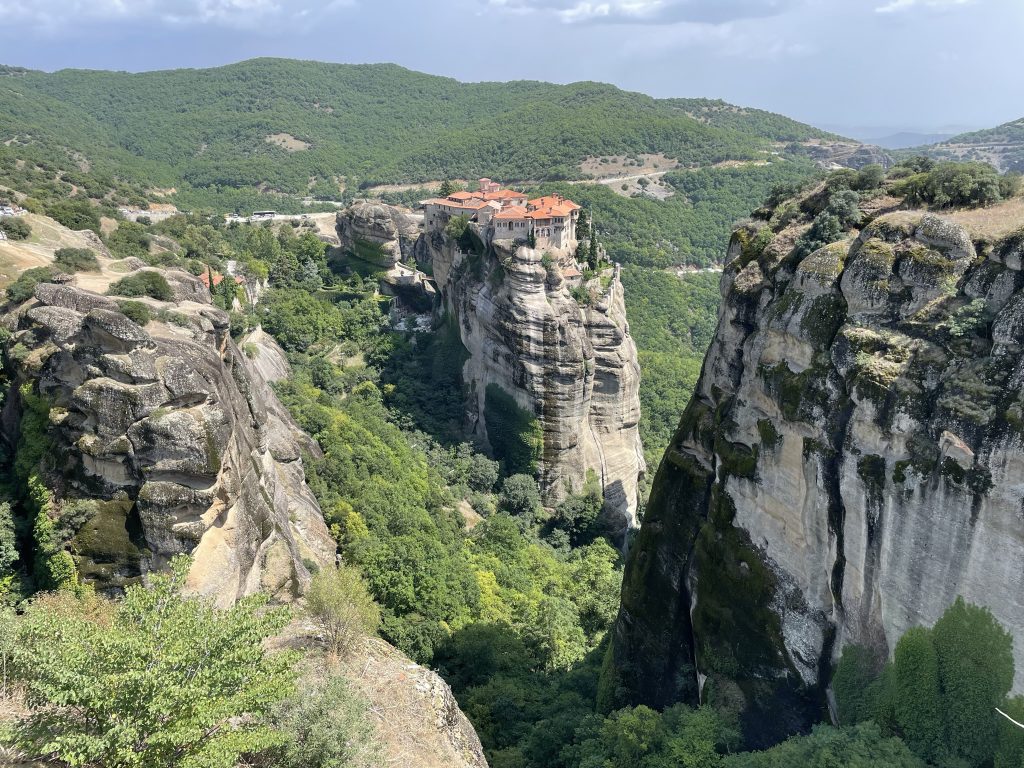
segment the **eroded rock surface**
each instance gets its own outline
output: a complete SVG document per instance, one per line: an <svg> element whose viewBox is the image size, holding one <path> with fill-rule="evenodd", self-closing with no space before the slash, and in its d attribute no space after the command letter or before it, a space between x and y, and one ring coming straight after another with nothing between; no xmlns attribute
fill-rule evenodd
<svg viewBox="0 0 1024 768"><path fill-rule="evenodd" d="M513 397L519 406L537 417L544 433L538 472L546 504L555 504L569 494L581 492L591 471L602 485L608 518L622 533L636 524L638 482L645 469L638 429L640 372L635 344L629 332L618 269L608 269L605 288L597 277L586 288L592 293L589 305L583 306L574 298L556 262L542 252L497 240L481 255L465 253L445 236L424 237L445 312L455 319L463 344L469 353L462 375L469 390L469 422L477 438L487 440L485 405L488 385L496 385Z"/></svg>
<svg viewBox="0 0 1024 768"><path fill-rule="evenodd" d="M908 627L932 624L958 596L989 608L1002 624L1017 633L1024 624L1024 281L1019 234L996 244L974 243L966 231L937 215L906 211L881 215L851 237L802 257L791 247L803 228L755 222L735 232L723 278L718 329L694 395L657 475L647 513L627 564L620 617L614 633L614 674L604 681L609 699L665 704L678 700L703 700L743 701L775 730L753 735L767 743L805 726L822 712L830 664L846 644L860 643L887 655ZM1024 691L1024 642L1017 638L1015 692Z"/></svg>
<svg viewBox="0 0 1024 768"><path fill-rule="evenodd" d="M345 210L338 213L336 219L336 228L341 248L364 260L381 266L390 267L399 261L407 261L412 257L414 248L420 233L419 228L423 217L407 210L373 201L357 201Z"/></svg>
<svg viewBox="0 0 1024 768"><path fill-rule="evenodd" d="M300 446L316 449L289 417L266 382L279 361L268 369L243 355L228 335L228 314L211 306L204 286L183 273L167 273L179 300L171 303L142 299L166 318L141 327L120 312L115 300L70 286L39 285L34 298L10 319L16 330L8 344L9 375L25 392L23 398L16 387L5 404L4 422L8 436L15 434L26 396L49 415L45 430L53 451L43 459L44 483L53 490L52 516L80 509L77 534L69 546L83 575L103 587L119 587L181 552L195 555L189 586L223 605L261 589L282 600L297 596L310 578L309 568L333 562L335 548L315 499L305 483ZM264 341L259 346L261 353L273 354L273 347Z"/></svg>

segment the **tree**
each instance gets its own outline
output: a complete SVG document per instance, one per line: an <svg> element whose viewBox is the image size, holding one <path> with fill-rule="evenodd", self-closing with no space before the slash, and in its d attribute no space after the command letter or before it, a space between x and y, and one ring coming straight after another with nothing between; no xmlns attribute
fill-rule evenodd
<svg viewBox="0 0 1024 768"><path fill-rule="evenodd" d="M14 520L10 503L5 501L0 504L0 603L8 595L14 584L14 572L13 567L19 558Z"/></svg>
<svg viewBox="0 0 1024 768"><path fill-rule="evenodd" d="M517 474L509 477L504 481L499 497L499 509L511 515L524 518L531 523L540 505L540 493L537 483L531 476L524 474Z"/></svg>
<svg viewBox="0 0 1024 768"><path fill-rule="evenodd" d="M596 236L596 230L592 228L590 239L588 255L588 264L590 268L596 270L599 263L599 259L598 246Z"/></svg>
<svg viewBox="0 0 1024 768"><path fill-rule="evenodd" d="M17 677L24 683L30 713L18 730L20 746L33 755L51 756L75 766L101 765L105 768L139 768L145 766L204 766L210 768L233 768L242 753L257 752L279 743L282 737L265 724L271 707L293 691L292 652L268 653L262 643L283 628L290 618L287 609L268 609L266 596L247 597L225 611L182 594L191 560L180 555L172 560L170 572L152 575L149 586L132 585L118 605L87 594L80 600L66 593L37 595L17 624L13 666Z"/></svg>
<svg viewBox="0 0 1024 768"><path fill-rule="evenodd" d="M574 237L579 241L587 239L590 235L589 217L585 208L580 209Z"/></svg>
<svg viewBox="0 0 1024 768"><path fill-rule="evenodd" d="M565 531L569 535L572 546L577 547L589 543L599 534L597 524L603 505L603 497L599 483L588 483L583 493L570 495L557 506L552 523L554 528Z"/></svg>
<svg viewBox="0 0 1024 768"><path fill-rule="evenodd" d="M459 187L449 179L444 179L441 184L437 195L442 198L445 198L459 190Z"/></svg>
<svg viewBox="0 0 1024 768"><path fill-rule="evenodd" d="M968 604L960 597L943 615L932 630L944 700L946 738L950 753L978 766L991 760L997 746L998 726L994 709L1001 704L1012 686L1014 671L1012 636L997 622L988 609Z"/></svg>
<svg viewBox="0 0 1024 768"><path fill-rule="evenodd" d="M330 650L339 656L347 654L363 636L375 634L380 624L380 614L357 568L343 565L337 568L324 568L315 575L306 594L306 611L318 627Z"/></svg>
<svg viewBox="0 0 1024 768"><path fill-rule="evenodd" d="M913 627L900 638L894 653L894 689L893 703L896 722L901 734L913 752L929 762L934 762L944 753L944 738L943 703L939 677L938 659L930 631L921 627Z"/></svg>
<svg viewBox="0 0 1024 768"><path fill-rule="evenodd" d="M1002 717L999 722L999 746L995 756L994 768L1024 768L1024 729ZM1024 697L1018 696L1007 701L1001 709L1011 718L1019 723L1024 721Z"/></svg>

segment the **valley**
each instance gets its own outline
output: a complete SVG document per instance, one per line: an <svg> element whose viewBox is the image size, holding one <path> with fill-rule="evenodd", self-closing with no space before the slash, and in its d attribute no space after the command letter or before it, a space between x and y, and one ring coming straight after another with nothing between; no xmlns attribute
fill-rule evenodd
<svg viewBox="0 0 1024 768"><path fill-rule="evenodd" d="M148 765L289 768L401 765L512 768L761 768L850 765L878 768L1018 768L1024 740L994 709L1024 717L1022 470L1022 254L1024 207L1019 178L971 158L1014 169L1010 128L896 157L771 113L704 99L655 99L599 83L464 83L395 67L259 59L213 69L142 72L0 70L0 221L0 287L4 292L0 385L0 759L109 768Z"/></svg>

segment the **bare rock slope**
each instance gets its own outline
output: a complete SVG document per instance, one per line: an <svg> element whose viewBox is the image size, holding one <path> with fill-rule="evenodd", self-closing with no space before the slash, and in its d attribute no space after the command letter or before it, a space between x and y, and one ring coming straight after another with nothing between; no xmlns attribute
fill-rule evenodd
<svg viewBox="0 0 1024 768"><path fill-rule="evenodd" d="M705 359L702 377L658 472L645 519L628 562L613 652L615 674L606 677L604 695L612 701L745 700L748 709L764 707L773 731L753 739L775 740L822 714L830 666L844 646L856 642L888 655L906 628L933 623L958 596L985 606L1014 633L1024 625L1024 236L974 237L950 219L916 210L882 213L849 238L801 257L792 243L807 226L758 221L736 230L723 276L718 331ZM1015 692L1024 691L1024 641L1017 637Z"/></svg>

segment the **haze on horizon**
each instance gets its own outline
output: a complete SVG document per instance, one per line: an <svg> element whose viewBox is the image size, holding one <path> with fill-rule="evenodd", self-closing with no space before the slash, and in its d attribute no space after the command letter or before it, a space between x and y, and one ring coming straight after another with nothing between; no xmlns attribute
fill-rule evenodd
<svg viewBox="0 0 1024 768"><path fill-rule="evenodd" d="M263 55L350 63L393 62L412 69L470 81L532 79L562 83L595 79L659 97L709 97L761 108L865 139L900 131L947 133L995 125L1024 116L1024 79L1019 78L1018 40L1024 28L1024 4L1018 0L436 0L133 0L0 0L0 63L53 71L62 68L141 70L216 66Z"/></svg>

